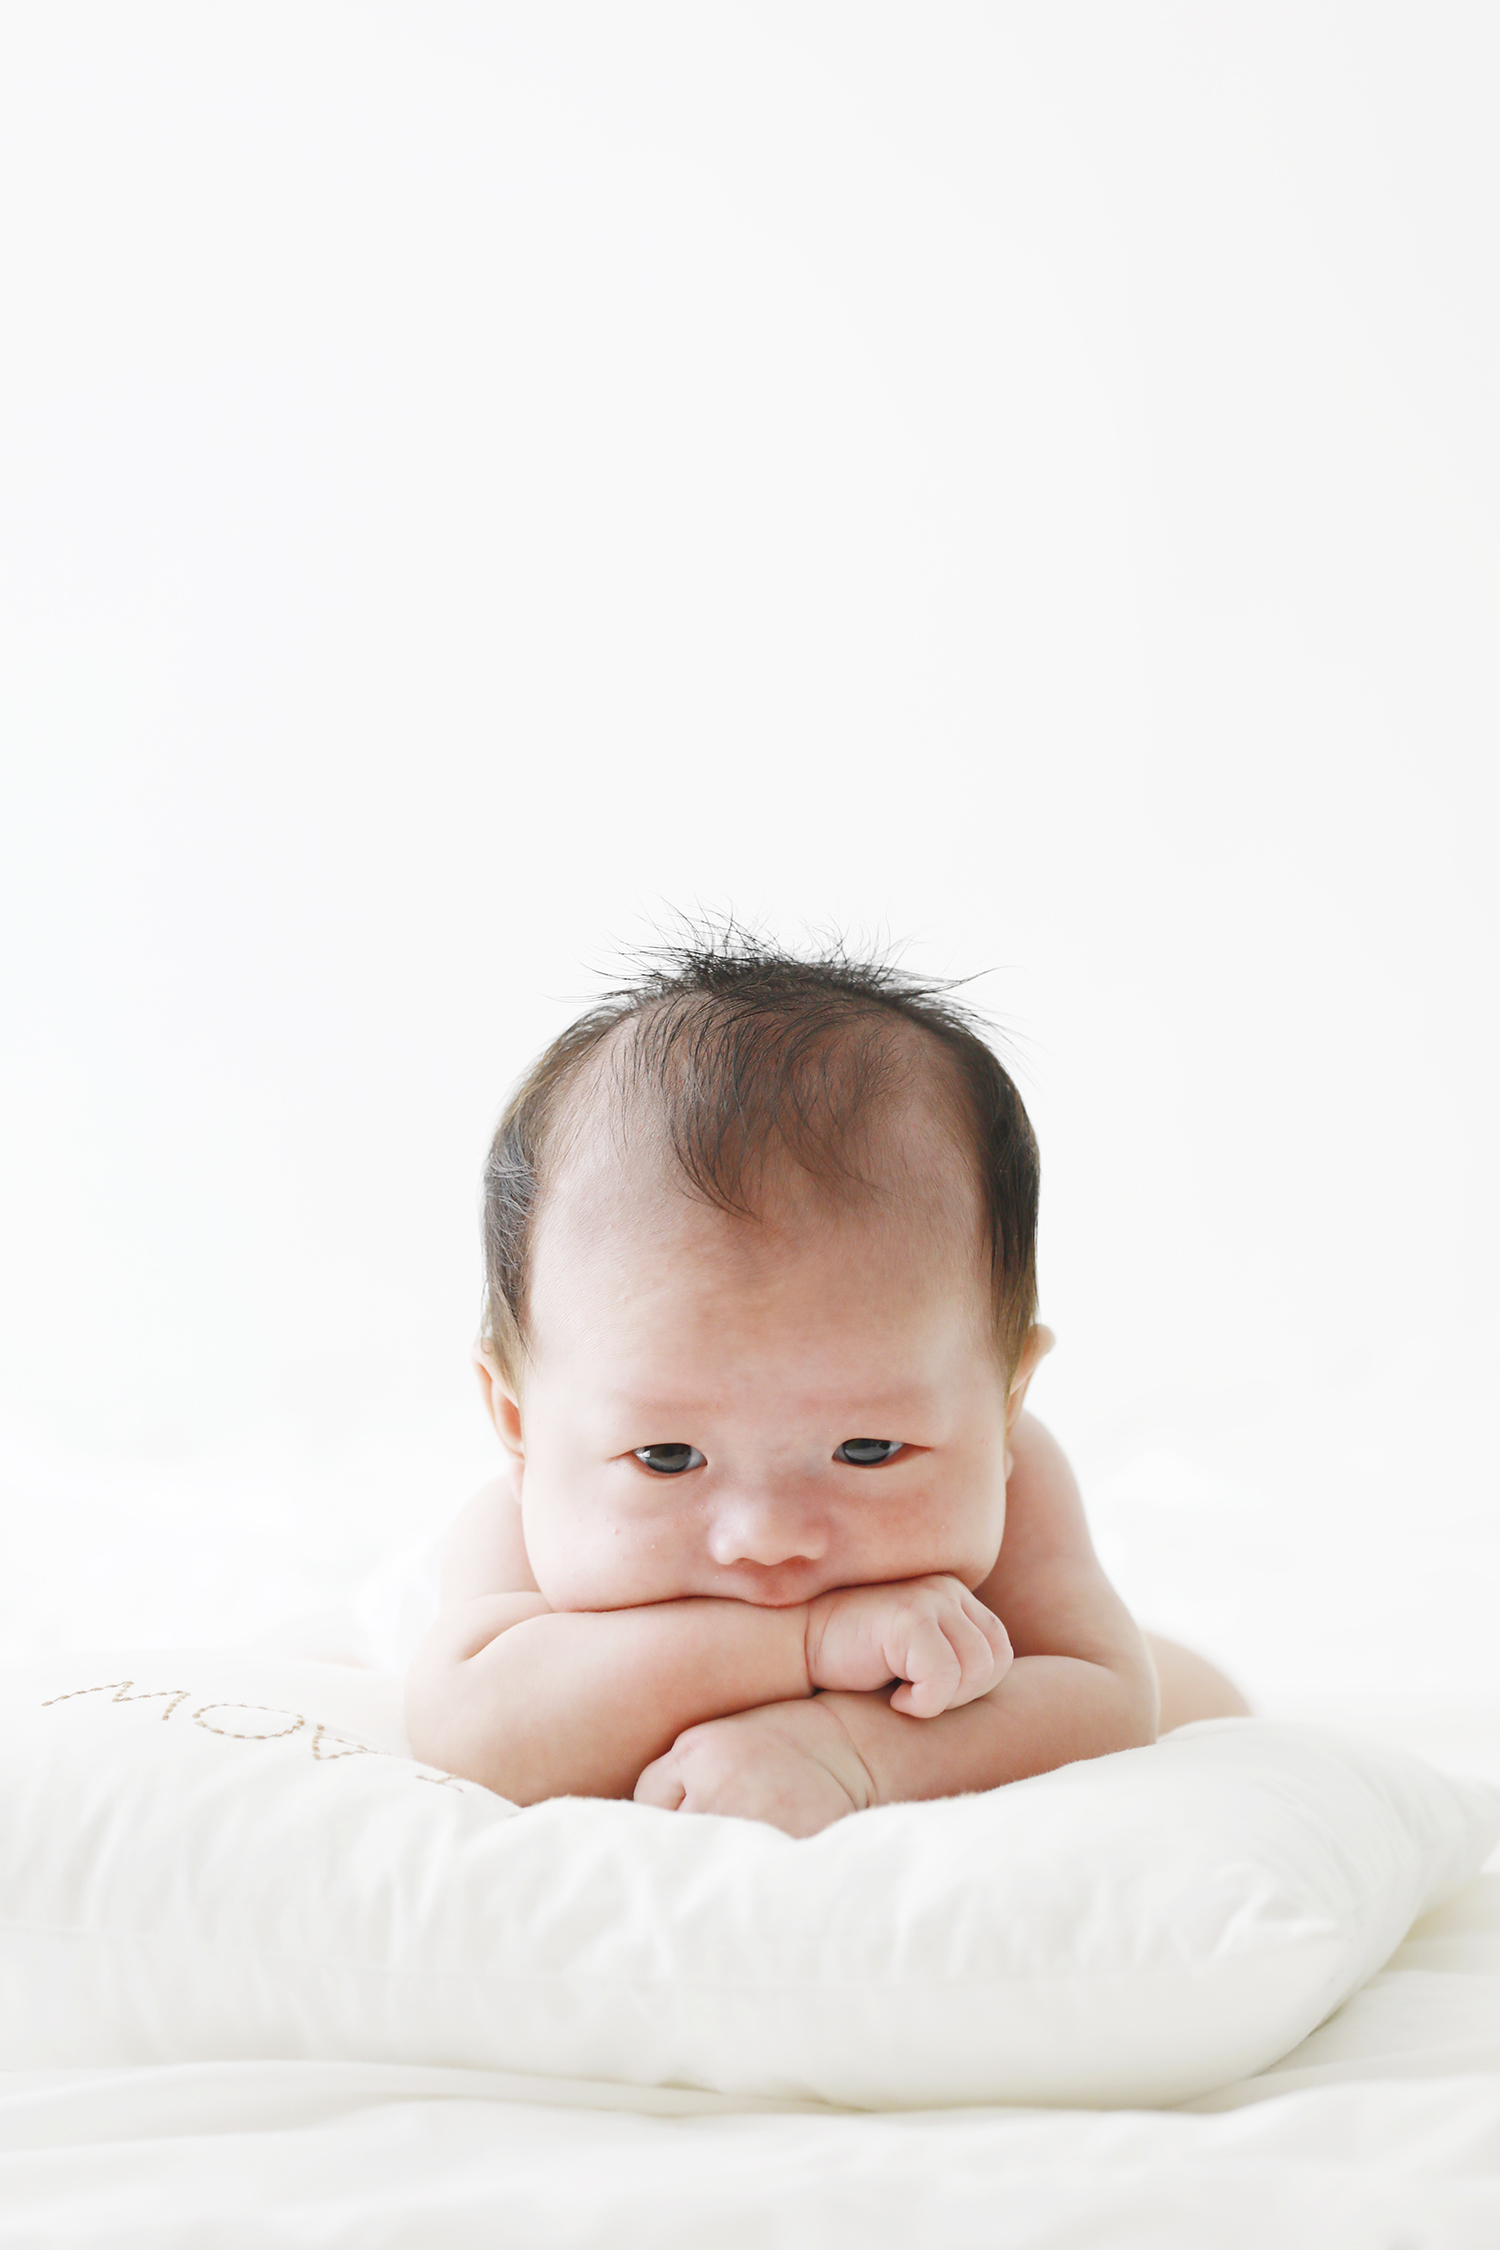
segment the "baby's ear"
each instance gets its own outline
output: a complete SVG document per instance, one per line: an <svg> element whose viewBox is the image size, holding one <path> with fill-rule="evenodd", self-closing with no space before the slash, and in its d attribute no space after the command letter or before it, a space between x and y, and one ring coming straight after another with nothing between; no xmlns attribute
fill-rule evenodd
<svg viewBox="0 0 1500 2250"><path fill-rule="evenodd" d="M1022 1410L1031 1379L1041 1361L1054 1347L1056 1340L1054 1333L1044 1325L1034 1324L1028 1332L1011 1377L1006 1408L1006 1423L1007 1433L1013 1427Z"/></svg>
<svg viewBox="0 0 1500 2250"><path fill-rule="evenodd" d="M489 1347L481 1344L475 1347L473 1361L488 1415L505 1450L518 1462L524 1457L520 1410L515 1391Z"/></svg>

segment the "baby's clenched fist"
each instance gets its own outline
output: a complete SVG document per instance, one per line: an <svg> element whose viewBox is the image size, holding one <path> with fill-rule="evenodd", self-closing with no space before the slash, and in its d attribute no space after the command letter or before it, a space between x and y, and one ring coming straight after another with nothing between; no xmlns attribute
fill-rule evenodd
<svg viewBox="0 0 1500 2250"><path fill-rule="evenodd" d="M815 1689L874 1691L897 1679L891 1708L924 1719L971 1701L995 1686L1012 1663L1012 1650L1003 1624L960 1580L943 1574L909 1580L830 1591L810 1602L805 1641L809 1684Z"/></svg>

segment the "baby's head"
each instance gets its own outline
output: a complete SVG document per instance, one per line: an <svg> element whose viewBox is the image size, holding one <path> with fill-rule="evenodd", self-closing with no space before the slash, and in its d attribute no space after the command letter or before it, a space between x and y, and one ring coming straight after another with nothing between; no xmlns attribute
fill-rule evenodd
<svg viewBox="0 0 1500 2250"><path fill-rule="evenodd" d="M1048 1334L1035 1326L1036 1145L1018 1091L962 1011L940 994L877 964L784 957L738 937L680 952L566 1030L528 1075L500 1120L485 1173L486 1318L477 1358L496 1428L514 1463L530 1566L553 1608L599 1610L704 1594L783 1606L831 1588L948 1572L976 1588L993 1568L1003 1533L1007 1434Z"/></svg>

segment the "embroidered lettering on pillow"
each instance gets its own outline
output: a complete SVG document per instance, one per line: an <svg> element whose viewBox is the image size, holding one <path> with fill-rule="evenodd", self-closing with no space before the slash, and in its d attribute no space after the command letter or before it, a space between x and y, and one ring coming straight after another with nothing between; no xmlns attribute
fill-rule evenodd
<svg viewBox="0 0 1500 2250"><path fill-rule="evenodd" d="M188 1722L223 1740L262 1743L302 1736L315 1761L326 1763L353 1756L387 1757L391 1755L297 1711L266 1705L215 1700L204 1702L189 1714ZM85 1697L107 1696L113 1706L161 1702L163 1707L157 1716L166 1723L196 1698L188 1689L138 1687L133 1677L70 1690L42 1700L44 1710ZM412 1778L426 1783L463 1790L473 1786L434 1769L417 1768Z"/></svg>

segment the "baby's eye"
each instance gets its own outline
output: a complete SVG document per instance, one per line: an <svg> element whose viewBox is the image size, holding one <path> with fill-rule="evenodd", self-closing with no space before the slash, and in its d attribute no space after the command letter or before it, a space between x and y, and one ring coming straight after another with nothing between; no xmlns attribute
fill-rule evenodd
<svg viewBox="0 0 1500 2250"><path fill-rule="evenodd" d="M635 1457L650 1470L663 1475L674 1475L704 1465L705 1458L697 1449L682 1443L649 1445L635 1450Z"/></svg>
<svg viewBox="0 0 1500 2250"><path fill-rule="evenodd" d="M855 1438L843 1442L835 1451L834 1459L849 1465L865 1467L884 1465L904 1449L902 1441L867 1438Z"/></svg>

